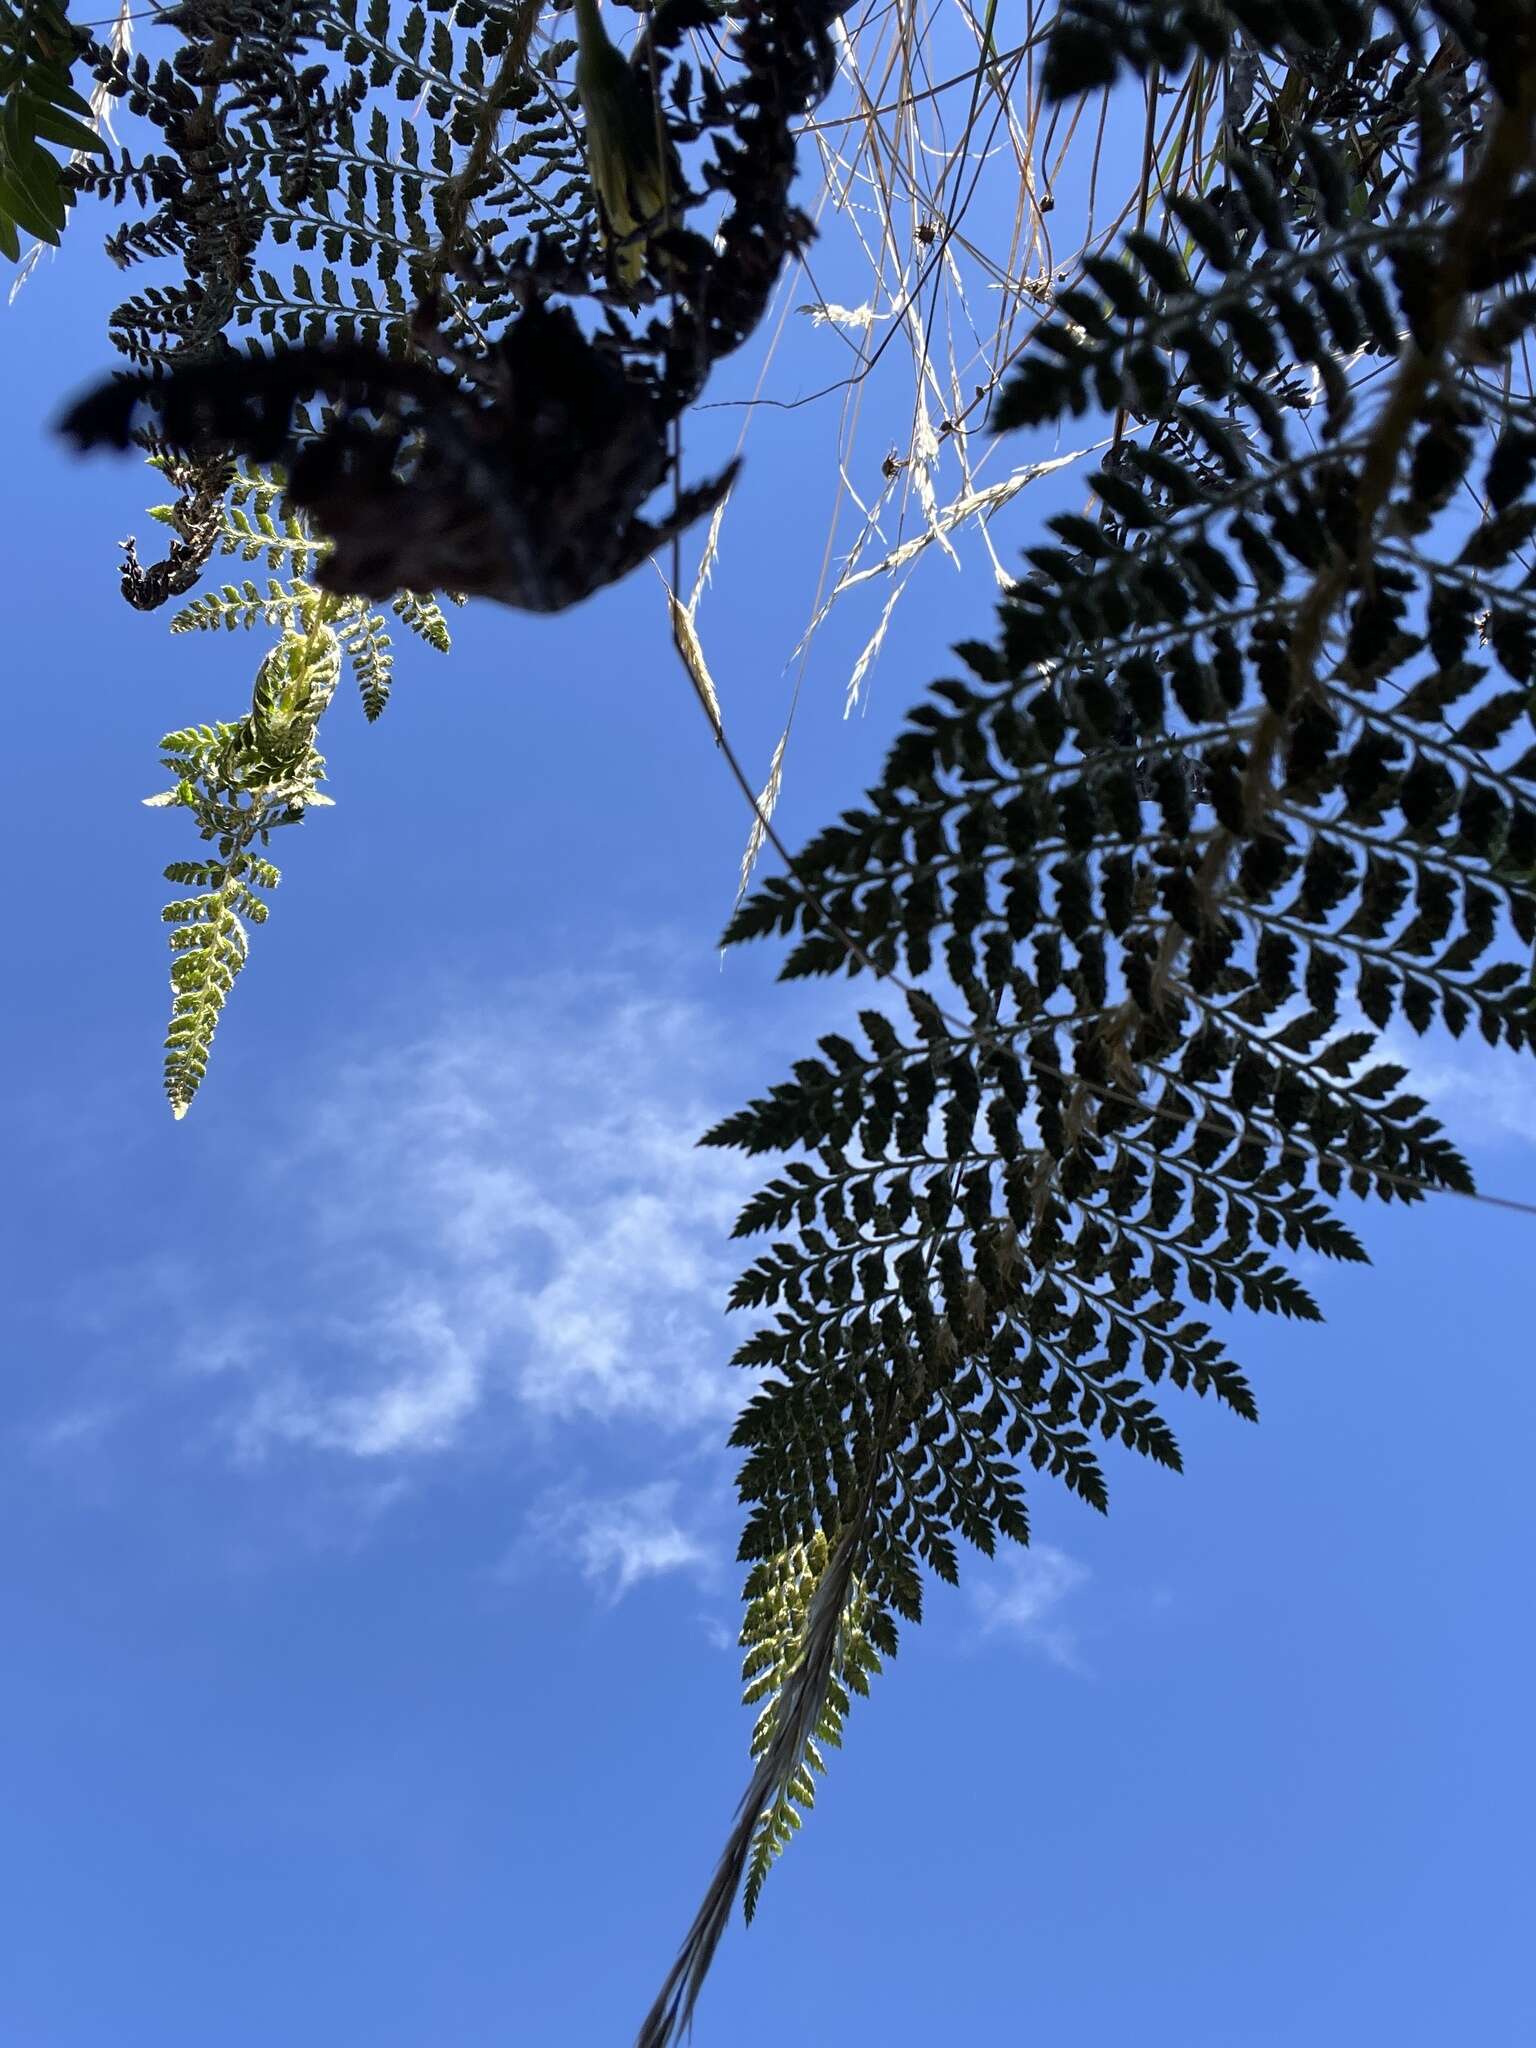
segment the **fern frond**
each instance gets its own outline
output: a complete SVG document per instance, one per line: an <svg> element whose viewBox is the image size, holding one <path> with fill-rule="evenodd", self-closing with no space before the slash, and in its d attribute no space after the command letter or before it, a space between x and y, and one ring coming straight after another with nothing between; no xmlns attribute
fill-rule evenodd
<svg viewBox="0 0 1536 2048"><path fill-rule="evenodd" d="M274 829L300 821L309 807L330 802L318 789L325 767L313 739L339 675L340 647L334 628L317 612L304 632L288 632L263 660L256 679L250 713L239 721L182 729L161 740L163 762L175 782L170 790L147 800L153 807L177 806L192 811L200 836L216 848L213 859L169 864L166 879L197 892L171 901L161 913L171 931L173 1005L166 1042L165 1087L175 1117L184 1117L202 1082L219 1018L249 953L249 927L265 922L279 870L255 849L266 846Z"/></svg>
<svg viewBox="0 0 1536 2048"><path fill-rule="evenodd" d="M1166 1384L1257 1414L1249 1384L1206 1309L1318 1317L1287 1255L1365 1256L1333 1206L1344 1191L1394 1202L1473 1188L1468 1167L1380 1036L1398 1015L1418 1034L1437 1021L1524 1054L1536 1047L1531 965L1536 939L1536 609L1524 553L1536 530L1536 412L1505 369L1536 321L1529 241L1507 227L1536 206L1536 51L1483 133L1465 52L1436 63L1400 48L1394 145L1419 165L1393 212L1362 216L1350 201L1352 129L1300 133L1295 157L1227 154L1215 190L1170 198L1164 237L1138 227L1059 298L998 408L1014 427L1094 413L1115 425L1089 513L1056 515L1003 603L997 640L958 648L963 667L914 711L870 793L739 906L725 938L787 937L783 977L873 971L894 993L707 1135L705 1143L791 1157L743 1210L737 1233L770 1235L730 1302L763 1318L736 1357L765 1376L737 1421L745 1555L769 1575L869 1504L856 1579L873 1612L919 1618L923 1568L953 1581L961 1537L983 1552L1028 1535L1021 1467L1050 1472L1093 1508L1108 1504L1095 1438L1179 1470L1180 1449L1158 1406ZM1227 10L1089 6L1065 10L1054 76L1082 82L1087 40L1168 64ZM761 1804L747 1871L752 1904L818 1767L803 1745ZM749 1651L749 1685L768 1700L790 1650Z"/></svg>

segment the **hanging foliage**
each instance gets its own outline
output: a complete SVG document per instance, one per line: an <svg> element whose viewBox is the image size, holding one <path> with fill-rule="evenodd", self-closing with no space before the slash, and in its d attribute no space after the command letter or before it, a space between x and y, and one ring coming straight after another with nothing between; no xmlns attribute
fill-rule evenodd
<svg viewBox="0 0 1536 2048"><path fill-rule="evenodd" d="M1044 31L1005 51L995 5L977 25L962 165L984 103L1007 122L1034 225L977 398L1000 431L1091 423L1091 504L1050 518L1003 595L997 626L912 712L875 787L741 904L726 938L788 940L783 976L862 975L866 1006L704 1141L780 1160L737 1228L767 1240L731 1296L757 1322L736 1355L757 1380L738 1422L753 1772L707 1894L640 2036L662 2048L685 2030L738 1891L751 1913L861 1695L961 1551L1028 1539L1027 1474L1047 1474L1103 1511L1110 1442L1178 1470L1170 1387L1255 1418L1255 1396L1213 1310L1318 1317L1295 1258L1364 1259L1341 1198L1473 1193L1470 1170L1385 1039L1439 1028L1529 1055L1536 918L1536 407L1524 366L1536 309L1536 17L1514 1L1064 0ZM116 262L174 258L181 275L128 298L111 323L126 368L67 414L78 444L140 447L174 489L161 561L123 550L123 595L141 610L186 597L172 630L267 628L248 716L167 736L162 805L189 811L207 856L175 863L167 1093L183 1115L274 883L269 836L326 801L316 733L346 662L373 718L391 689L390 615L445 650L438 595L565 611L714 510L705 571L672 628L722 747L726 729L694 618L734 470L688 484L676 473L676 430L714 367L754 333L811 226L792 198L799 131L833 79L841 0L658 0L625 56L583 0L577 45L535 0L186 0L157 17L178 45L159 63L68 25L51 0L0 0L0 252L57 229L83 194L136 210L107 243ZM1140 184L1115 233L1052 260L1036 119L1123 83L1146 99ZM899 294L920 384L908 469L925 518L882 572L1008 503L1044 463L942 506L922 282ZM75 68L124 106L151 146L106 151L69 81ZM921 276L946 262L956 222L923 220ZM1038 99L1015 125L1009 81L1039 57ZM755 854L783 771L787 725L753 821ZM967 465L959 373L941 434ZM875 300L817 314L854 333L876 323ZM267 573L197 591L215 558Z"/></svg>

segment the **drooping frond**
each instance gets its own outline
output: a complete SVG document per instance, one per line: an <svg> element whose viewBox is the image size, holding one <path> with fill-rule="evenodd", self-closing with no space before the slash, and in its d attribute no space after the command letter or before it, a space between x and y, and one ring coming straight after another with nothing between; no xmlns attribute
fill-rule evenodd
<svg viewBox="0 0 1536 2048"><path fill-rule="evenodd" d="M171 901L161 914L172 929L172 1016L166 1042L165 1089L176 1117L184 1117L203 1079L217 1022L248 953L248 926L267 920L267 897L280 875L263 853L274 830L301 821L308 808L332 801L319 790L325 766L313 740L340 673L340 644L317 593L304 631L286 631L259 668L250 713L238 721L178 730L161 741L164 767L175 779L170 789L145 801L154 807L180 806L192 812L200 837L214 847L211 858L169 864L166 879L196 892Z"/></svg>
<svg viewBox="0 0 1536 2048"><path fill-rule="evenodd" d="M1318 1316L1289 1255L1365 1256L1334 1205L1344 1192L1391 1201L1472 1190L1471 1174L1383 1033L1440 1024L1520 1054L1536 1046L1531 970L1536 928L1536 618L1527 547L1536 531L1536 409L1517 368L1536 314L1536 35L1487 62L1495 11L1421 10L1380 43L1346 7L1358 33L1331 52L1307 122L1270 123L1268 146L1228 150L1204 195L1177 194L1058 299L998 408L1014 428L1096 416L1109 448L1084 511L1058 514L1003 602L997 640L959 648L966 674L939 682L910 718L876 786L740 907L726 938L790 937L784 976L871 972L895 993L707 1136L706 1143L795 1155L744 1209L739 1232L772 1237L732 1296L766 1318L736 1358L767 1373L737 1424L747 1559L773 1560L861 1518L847 1573L876 1612L919 1618L921 1567L955 1578L960 1537L989 1554L1000 1535L1027 1541L1021 1466L1048 1471L1095 1508L1107 1502L1095 1437L1177 1469L1181 1455L1158 1402L1170 1383L1255 1417L1253 1393L1210 1309ZM1093 81L1088 44L1171 66L1174 32L1283 43L1310 11L1120 8L1083 2L1066 12L1051 62L1058 92ZM1356 116L1365 91L1385 116L1373 138L1390 206L1361 184Z"/></svg>

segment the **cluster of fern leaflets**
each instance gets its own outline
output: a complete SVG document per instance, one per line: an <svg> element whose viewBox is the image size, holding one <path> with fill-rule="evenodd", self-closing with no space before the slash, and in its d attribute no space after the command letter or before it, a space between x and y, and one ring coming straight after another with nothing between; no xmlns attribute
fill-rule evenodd
<svg viewBox="0 0 1536 2048"><path fill-rule="evenodd" d="M216 552L268 567L264 590L249 577L194 596L170 620L173 634L269 626L281 636L258 666L250 712L243 719L174 732L161 740L164 767L176 778L172 789L146 800L153 807L176 806L191 811L201 839L215 843L217 859L169 863L165 879L199 894L170 902L161 914L171 931L173 1013L166 1042L165 1087L175 1117L184 1117L204 1077L219 1016L248 955L248 926L265 922L280 870L252 849L267 846L272 831L333 800L318 790L325 766L314 740L346 660L369 721L379 717L389 698L393 666L392 642L382 615L364 600L323 591L306 579L324 549L295 514L283 511L281 480L237 469L216 514ZM426 646L448 652L448 628L435 598L403 591L392 602L391 610ZM175 529L178 506L151 507L151 517Z"/></svg>
<svg viewBox="0 0 1536 2048"><path fill-rule="evenodd" d="M175 779L171 788L145 800L152 807L179 806L193 812L201 838L214 846L213 858L169 864L166 879L195 893L169 902L161 913L171 932L173 1007L166 1043L165 1086L174 1115L184 1116L204 1075L218 1018L248 954L248 927L265 922L279 870L255 849L268 846L272 831L301 819L308 808L332 802L318 787L325 765L314 743L317 726L334 690L341 665L338 637L317 607L302 630L285 633L260 664L249 714L240 720L187 728L167 735L161 742L164 768Z"/></svg>
<svg viewBox="0 0 1536 2048"><path fill-rule="evenodd" d="M263 590L249 576L194 597L171 617L172 634L245 628L264 623L286 633L305 632L317 619L335 634L350 668L366 718L372 723L383 713L391 692L394 658L385 618L365 600L322 591L309 577L325 549L303 519L284 504L281 478L236 468L217 516L215 547L218 554L251 564L262 560L269 572ZM390 613L435 652L448 653L451 643L447 622L435 597L402 591L390 601ZM175 526L176 506L153 506L149 515L164 525Z"/></svg>
<svg viewBox="0 0 1536 2048"><path fill-rule="evenodd" d="M705 1142L793 1158L743 1211L738 1233L772 1235L732 1298L766 1317L736 1355L763 1375L737 1425L751 1608L824 1530L842 1531L836 1598L862 1636L891 1652L897 1619L920 1619L922 1568L954 1581L961 1538L983 1552L1028 1536L1021 1467L1052 1474L1097 1509L1107 1504L1096 1439L1180 1465L1158 1398L1168 1385L1257 1412L1211 1308L1318 1316L1288 1257L1364 1258L1334 1205L1343 1193L1409 1202L1473 1182L1384 1033L1441 1026L1520 1053L1536 1047L1531 968L1536 929L1536 410L1519 374L1536 313L1536 23L1526 10L1394 7L1389 34L1349 0L1174 9L1086 0L1066 8L1048 59L1049 92L1068 96L1132 64L1178 66L1190 51L1325 73L1303 124L1277 93L1264 147L1228 152L1205 196L1179 195L1066 291L1001 398L1001 424L1037 428L1090 412L1114 424L1088 509L1056 516L1002 605L998 640L959 648L965 667L913 711L876 786L740 907L726 938L791 937L784 977L862 973L890 991ZM824 1704L838 1698L842 1635L828 1618L778 1678L777 1723L802 1731L746 1795L760 1838L779 1846ZM740 1825L642 2041L657 2048L685 2025L736 1882L763 1864Z"/></svg>
<svg viewBox="0 0 1536 2048"><path fill-rule="evenodd" d="M894 1653L895 1643L888 1617L871 1603L861 1585L854 1583L837 1610L837 1632L825 1693L819 1702L814 1732L804 1738L803 1755L758 1814L743 1890L744 1917L750 1922L771 1865L801 1825L800 1813L815 1806L814 1774L825 1774L824 1747L839 1747L852 1695L867 1696L870 1679L881 1671L881 1652ZM760 1706L749 1747L754 1760L767 1759L782 1728L785 1690L806 1652L810 1614L838 1542L817 1528L805 1542L798 1542L753 1567L745 1588L746 1611L742 1627L744 1704Z"/></svg>

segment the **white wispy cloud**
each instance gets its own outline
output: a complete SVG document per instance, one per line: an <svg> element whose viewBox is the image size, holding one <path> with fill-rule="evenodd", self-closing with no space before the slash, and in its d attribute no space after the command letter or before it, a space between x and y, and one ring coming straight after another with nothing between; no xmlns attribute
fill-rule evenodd
<svg viewBox="0 0 1536 2048"><path fill-rule="evenodd" d="M244 1451L257 1454L274 1437L363 1457L437 1451L449 1447L486 1392L486 1373L478 1342L468 1341L452 1325L446 1304L422 1291L397 1294L370 1316L350 1321L334 1315L329 1326L344 1358L371 1360L369 1383L338 1391L287 1366L272 1371L261 1351L246 1344L242 1361L258 1384L238 1414L237 1435Z"/></svg>
<svg viewBox="0 0 1536 2048"><path fill-rule="evenodd" d="M1529 1057L1490 1048L1474 1033L1457 1042L1441 1032L1421 1041L1399 1026L1385 1034L1380 1052L1409 1069L1410 1081L1404 1084L1425 1097L1454 1140L1469 1145L1501 1141L1536 1144L1536 1074Z"/></svg>
<svg viewBox="0 0 1536 2048"><path fill-rule="evenodd" d="M568 1558L586 1579L616 1602L643 1580L681 1571L708 1577L719 1551L679 1522L675 1509L679 1481L663 1479L625 1493L596 1498L568 1494L548 1499L531 1512L524 1540L511 1551L503 1569L506 1576L520 1576L535 1550Z"/></svg>
<svg viewBox="0 0 1536 2048"><path fill-rule="evenodd" d="M455 1447L497 1402L551 1425L558 1421L638 1419L684 1431L731 1416L744 1396L722 1307L741 1257L728 1232L756 1170L735 1156L698 1149L697 1138L730 1098L719 1039L700 1006L647 996L627 977L592 973L517 983L480 1014L454 1017L396 1050L357 1053L275 1137L262 1255L251 1264L248 1292L225 1288L218 1309L183 1325L182 1368L224 1381L234 1402L226 1424L242 1452L254 1458L284 1443L366 1459L425 1456Z"/></svg>
<svg viewBox="0 0 1536 2048"><path fill-rule="evenodd" d="M1036 1544L998 1559L975 1582L972 1596L984 1633L1009 1633L1065 1669L1081 1671L1076 1630L1059 1618L1058 1610L1091 1576L1086 1566L1055 1546Z"/></svg>
<svg viewBox="0 0 1536 2048"><path fill-rule="evenodd" d="M64 1409L26 1432L33 1451L40 1455L77 1452L98 1446L118 1421L122 1413L122 1403L95 1399Z"/></svg>

